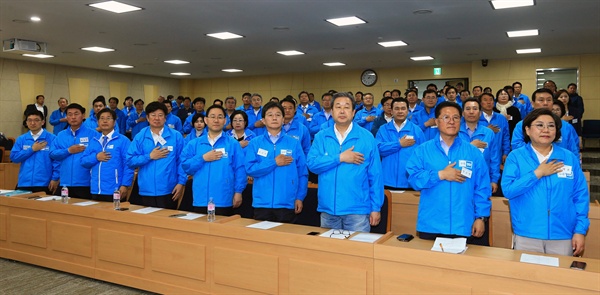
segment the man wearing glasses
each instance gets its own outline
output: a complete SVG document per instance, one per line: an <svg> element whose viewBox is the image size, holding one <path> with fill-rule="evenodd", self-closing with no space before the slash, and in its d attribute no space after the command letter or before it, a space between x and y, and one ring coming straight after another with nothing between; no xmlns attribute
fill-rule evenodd
<svg viewBox="0 0 600 295"><path fill-rule="evenodd" d="M149 126L142 129L135 137L127 152L127 165L132 169L139 168L138 174L139 194L142 198L142 202L144 206L172 209L176 209L178 199L182 197L187 177L180 164L180 157L184 144L183 137L180 132L165 126L167 109L163 103L153 102L146 106L145 112Z"/></svg>
<svg viewBox="0 0 600 295"><path fill-rule="evenodd" d="M406 164L410 186L421 192L417 222L417 229L420 238L433 240L438 237L467 237L467 243L489 245L488 239L476 239L483 236L485 229L485 222L490 215L491 202L488 198L491 194L490 179L488 169L481 152L474 146L458 137L462 111L458 104L451 102L441 102L435 110L436 124L439 130L439 136L418 146Z"/></svg>
<svg viewBox="0 0 600 295"><path fill-rule="evenodd" d="M577 156L579 156L579 138L574 128L571 124L562 124L561 130L561 136L555 144L570 151ZM545 108L552 110L553 102L553 95L551 90L546 88L542 88L536 90L532 95L532 103L534 109ZM526 145L524 138L522 125L523 121L518 122L513 131L511 142L512 151Z"/></svg>
<svg viewBox="0 0 600 295"><path fill-rule="evenodd" d="M59 172L59 162L50 158L50 147L56 136L42 128L44 120L43 113L37 110L32 110L27 116L25 121L29 130L30 131L18 137L11 151L10 158L13 163L20 163L20 167L18 180L17 189L35 192L43 191L49 194L54 194L58 186Z"/></svg>
<svg viewBox="0 0 600 295"><path fill-rule="evenodd" d="M333 95L333 105L332 114L335 124L331 127L324 129L316 135L307 157L308 168L319 177L318 204L317 211L321 212L321 227L354 231L369 232L371 227L379 224L381 217L380 213L384 198L381 162L377 144L370 131L352 122L355 111L355 102L351 93L340 92Z"/></svg>
<svg viewBox="0 0 600 295"><path fill-rule="evenodd" d="M90 187L93 200L97 200L107 202L113 202L113 192L119 190L121 198L125 198L129 186L131 186L133 181L134 171L126 165L126 159L127 151L131 142L125 135L119 133L115 127L118 119L116 112L107 108L103 108L96 113L98 127L101 133L94 137L85 151L81 163L83 167L90 169L91 175Z"/></svg>

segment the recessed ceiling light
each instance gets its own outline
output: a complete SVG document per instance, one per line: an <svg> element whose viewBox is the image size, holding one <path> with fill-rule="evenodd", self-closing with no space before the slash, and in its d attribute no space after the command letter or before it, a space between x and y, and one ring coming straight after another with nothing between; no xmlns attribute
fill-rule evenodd
<svg viewBox="0 0 600 295"><path fill-rule="evenodd" d="M492 4L493 9L502 9L520 7L531 6L535 5L534 0L494 0L489 2Z"/></svg>
<svg viewBox="0 0 600 295"><path fill-rule="evenodd" d="M109 65L109 67L116 68L126 69L129 68L133 68L133 66L129 65L117 64L113 64L115 65Z"/></svg>
<svg viewBox="0 0 600 295"><path fill-rule="evenodd" d="M508 37L512 37L510 38L517 37L531 36L535 36L539 35L539 31L536 29L532 30L528 30L512 31L508 31L507 33Z"/></svg>
<svg viewBox="0 0 600 295"><path fill-rule="evenodd" d="M289 56L298 55L302 55L306 53L304 53L299 51L293 50L289 50L287 51L278 51L277 53L282 55Z"/></svg>
<svg viewBox="0 0 600 295"><path fill-rule="evenodd" d="M433 60L434 58L430 56L420 56L416 57L412 57L410 58L414 61L416 61Z"/></svg>
<svg viewBox="0 0 600 295"><path fill-rule="evenodd" d="M232 73L237 72L243 72L243 70L239 69L222 69L223 72L228 72Z"/></svg>
<svg viewBox="0 0 600 295"><path fill-rule="evenodd" d="M231 39L239 38L243 38L244 36L228 32L219 32L221 33L216 33L206 34L207 36L224 40Z"/></svg>
<svg viewBox="0 0 600 295"><path fill-rule="evenodd" d="M30 19L31 21L36 22L40 22L41 20L41 18L36 16L32 16Z"/></svg>
<svg viewBox="0 0 600 295"><path fill-rule="evenodd" d="M41 54L22 54L22 56L38 58L50 58L54 57L53 55Z"/></svg>
<svg viewBox="0 0 600 295"><path fill-rule="evenodd" d="M323 63L323 65L332 67L335 66L345 66L345 64L340 62L331 62L327 63Z"/></svg>
<svg viewBox="0 0 600 295"><path fill-rule="evenodd" d="M115 1L105 1L107 2L102 2L91 4L89 4L89 6L105 10L116 13L122 13L140 10L142 10L142 8L130 5Z"/></svg>
<svg viewBox="0 0 600 295"><path fill-rule="evenodd" d="M182 76L186 76L191 75L191 73L181 72L173 72L175 73L170 73L171 75Z"/></svg>
<svg viewBox="0 0 600 295"><path fill-rule="evenodd" d="M541 48L532 48L530 49L518 49L516 50L517 54L524 54L535 53L539 53L541 52Z"/></svg>
<svg viewBox="0 0 600 295"><path fill-rule="evenodd" d="M537 75L543 75L546 73L542 72L537 72Z"/></svg>
<svg viewBox="0 0 600 295"><path fill-rule="evenodd" d="M347 17L331 19L327 19L325 20L337 26L346 26L350 25L363 24L367 22L355 16L350 16L352 17Z"/></svg>
<svg viewBox="0 0 600 295"><path fill-rule="evenodd" d="M100 53L104 52L108 52L115 51L115 49L110 48L106 48L95 46L91 47L80 48L83 50L96 52L100 52Z"/></svg>
<svg viewBox="0 0 600 295"><path fill-rule="evenodd" d="M187 64L191 63L189 61L177 60L168 60L164 61L165 63L176 64Z"/></svg>
<svg viewBox="0 0 600 295"><path fill-rule="evenodd" d="M404 42L399 40L397 41L392 41L382 42L378 42L378 44L384 47L393 47L404 46L408 45Z"/></svg>

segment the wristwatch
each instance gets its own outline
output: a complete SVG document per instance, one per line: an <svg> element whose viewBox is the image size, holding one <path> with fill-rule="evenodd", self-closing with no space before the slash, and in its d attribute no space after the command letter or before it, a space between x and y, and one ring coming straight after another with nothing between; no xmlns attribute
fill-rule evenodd
<svg viewBox="0 0 600 295"><path fill-rule="evenodd" d="M489 217L478 217L475 219L479 219L483 221L484 223L488 221L489 219Z"/></svg>

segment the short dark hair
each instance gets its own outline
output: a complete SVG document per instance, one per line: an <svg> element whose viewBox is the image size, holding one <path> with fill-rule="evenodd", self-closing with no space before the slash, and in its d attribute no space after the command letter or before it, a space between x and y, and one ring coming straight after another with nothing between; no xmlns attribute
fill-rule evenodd
<svg viewBox="0 0 600 295"><path fill-rule="evenodd" d="M492 98L492 100L495 100L494 96L490 93L482 93L479 97L479 101L481 101L483 97L484 96L488 96Z"/></svg>
<svg viewBox="0 0 600 295"><path fill-rule="evenodd" d="M536 96L541 93L545 93L550 94L553 98L554 96L554 94L550 89L546 88L541 88L534 91L531 97L531 101L534 102L536 101Z"/></svg>
<svg viewBox="0 0 600 295"><path fill-rule="evenodd" d="M116 97L111 97L110 99L109 97L109 102L113 101L117 101L116 102L117 105L119 103L119 99Z"/></svg>
<svg viewBox="0 0 600 295"><path fill-rule="evenodd" d="M485 87L483 90L484 94L486 91L487 90L489 90L491 94L492 90L492 88L490 87Z"/></svg>
<svg viewBox="0 0 600 295"><path fill-rule="evenodd" d="M165 116L168 114L168 111L166 107L163 103L159 103L158 101L153 101L146 106L145 111L147 115L148 115L155 112L159 110L162 110Z"/></svg>
<svg viewBox="0 0 600 295"><path fill-rule="evenodd" d="M86 109L84 107L77 103L71 103L66 107L65 112L66 112L70 109L75 109L79 110L82 114L85 114Z"/></svg>
<svg viewBox="0 0 600 295"><path fill-rule="evenodd" d="M174 98L174 96L172 95L167 95L167 98L165 99L170 100Z"/></svg>
<svg viewBox="0 0 600 295"><path fill-rule="evenodd" d="M470 96L471 93L469 89L465 88L464 89L460 91L460 93L465 92L467 92Z"/></svg>
<svg viewBox="0 0 600 295"><path fill-rule="evenodd" d="M175 99L178 101L183 101L184 99L184 97L180 95Z"/></svg>
<svg viewBox="0 0 600 295"><path fill-rule="evenodd" d="M393 110L394 104L395 104L399 102L404 102L406 105L408 109L409 104L408 100L405 98L397 98L392 100L392 104L391 106Z"/></svg>
<svg viewBox="0 0 600 295"><path fill-rule="evenodd" d="M125 99L125 101L130 100L133 102L133 98L131 96L127 96Z"/></svg>
<svg viewBox="0 0 600 295"><path fill-rule="evenodd" d="M261 114L264 119L265 116L267 111L273 108L276 108L280 110L282 115L284 114L284 110L282 106L279 103L275 102L269 102L263 107L262 112L262 114ZM254 94L253 96L255 96Z"/></svg>
<svg viewBox="0 0 600 295"><path fill-rule="evenodd" d="M328 92L326 92L321 95L321 99L322 99L326 96L332 96L332 94ZM361 94L362 96L362 91ZM358 92L357 93L358 95Z"/></svg>
<svg viewBox="0 0 600 295"><path fill-rule="evenodd" d="M514 93L514 87L511 85L507 85L502 88L508 92L508 90L512 90Z"/></svg>
<svg viewBox="0 0 600 295"><path fill-rule="evenodd" d="M197 113L193 115L191 123L194 124L199 118L202 119L202 123L205 117L204 113L198 112Z"/></svg>
<svg viewBox="0 0 600 295"><path fill-rule="evenodd" d="M103 108L103 109L99 111L96 115L96 117L99 121L101 114L108 112L111 116L116 122L117 118L116 112L108 108Z"/></svg>
<svg viewBox="0 0 600 295"><path fill-rule="evenodd" d="M31 116L38 116L42 121L44 120L44 116L42 112L36 109L31 111L30 111L26 113L26 119Z"/></svg>
<svg viewBox="0 0 600 295"><path fill-rule="evenodd" d="M483 90L482 86L476 85L478 86L473 87L473 91L474 90L478 88L481 89L479 90L483 92Z"/></svg>
<svg viewBox="0 0 600 295"><path fill-rule="evenodd" d="M476 102L478 106L478 109L482 110L481 109L481 105L480 101L476 98L471 97L467 99L466 98L463 102L462 100L462 109L464 110L465 107L468 102Z"/></svg>
<svg viewBox="0 0 600 295"><path fill-rule="evenodd" d="M362 97L363 93L364 92L358 91L357 91L355 95L360 94L361 94ZM333 92L332 94L331 89L328 93L331 95L333 95Z"/></svg>
<svg viewBox="0 0 600 295"><path fill-rule="evenodd" d="M142 105L146 103L141 99L137 99L134 103L134 105L138 104L140 101L142 104Z"/></svg>
<svg viewBox="0 0 600 295"><path fill-rule="evenodd" d="M279 104L283 105L284 102L287 102L293 104L294 107L296 107L296 102L291 98L285 97L287 98L285 98L279 102L281 103Z"/></svg>
<svg viewBox="0 0 600 295"><path fill-rule="evenodd" d="M381 104L382 106L389 100L393 100L393 98L391 97L383 97L381 100Z"/></svg>
<svg viewBox="0 0 600 295"><path fill-rule="evenodd" d="M390 92L393 94L395 92L399 94L397 95L402 95L401 91L398 89L394 89Z"/></svg>
<svg viewBox="0 0 600 295"><path fill-rule="evenodd" d="M566 113L566 108L565 106L562 102L555 98L553 101L553 106L556 105L558 105L561 110L561 113L560 117L562 118Z"/></svg>
<svg viewBox="0 0 600 295"><path fill-rule="evenodd" d="M453 86L447 85L447 87L444 93L445 94L449 93L447 92L450 91L452 88L458 95L458 93L457 89Z"/></svg>
<svg viewBox="0 0 600 295"><path fill-rule="evenodd" d="M245 127L243 128L247 128L249 123L248 120L248 116L245 111L240 110L236 110L231 114L230 119L230 124L232 127L233 130L232 122L233 124L233 119L234 119L236 115L241 115L243 118L245 123Z"/></svg>
<svg viewBox="0 0 600 295"><path fill-rule="evenodd" d="M242 94L242 97L247 96L253 97L252 96L252 94L248 92L246 92Z"/></svg>
<svg viewBox="0 0 600 295"><path fill-rule="evenodd" d="M539 117L543 115L547 115L552 117L554 121L556 128L556 135L552 142L558 141L561 137L561 131L562 123L560 118L553 114L551 110L544 108L539 108L535 109L528 114L523 121L522 127L522 131L524 138L524 142L529 143L531 140L526 131L526 127L531 128L531 124Z"/></svg>
<svg viewBox="0 0 600 295"><path fill-rule="evenodd" d="M193 104L196 104L197 102L201 102L205 104L206 104L206 102L205 98L201 97L198 97L193 100Z"/></svg>
<svg viewBox="0 0 600 295"><path fill-rule="evenodd" d="M443 108L451 107L457 109L459 113L459 116L462 117L462 110L460 106L456 103L448 101L443 101L445 102L441 102L435 109L435 118L439 118L440 115Z"/></svg>
<svg viewBox="0 0 600 295"><path fill-rule="evenodd" d="M522 83L518 81L517 81L513 83L512 84L513 89L514 87L514 86L518 84L519 85L522 87Z"/></svg>
<svg viewBox="0 0 600 295"><path fill-rule="evenodd" d="M236 99L234 98L236 97L230 96L229 96L225 98L225 102L227 102L229 100L235 100L233 101L237 103Z"/></svg>
<svg viewBox="0 0 600 295"><path fill-rule="evenodd" d="M456 86L460 86L459 85L464 87L464 84L462 82L458 82L456 85Z"/></svg>
<svg viewBox="0 0 600 295"><path fill-rule="evenodd" d="M191 102L191 98L190 97L186 97L182 99L185 100L183 101L187 100Z"/></svg>
<svg viewBox="0 0 600 295"><path fill-rule="evenodd" d="M308 92L303 90L304 91L302 91L298 94L298 98L300 98L301 94L305 93L308 97L309 95L309 93Z"/></svg>
<svg viewBox="0 0 600 295"><path fill-rule="evenodd" d="M271 101L278 102L280 102L279 98L277 97L273 97L269 100Z"/></svg>
<svg viewBox="0 0 600 295"><path fill-rule="evenodd" d="M567 87L568 88L571 86L575 86L573 87L577 88L577 84L573 83L569 83Z"/></svg>
<svg viewBox="0 0 600 295"><path fill-rule="evenodd" d="M430 89L425 89L427 90L423 91L423 98L428 94L433 93L437 98L437 94L436 90Z"/></svg>
<svg viewBox="0 0 600 295"><path fill-rule="evenodd" d="M434 87L436 91L438 89L437 85L433 83L429 83L426 87L426 88L433 87Z"/></svg>
<svg viewBox="0 0 600 295"><path fill-rule="evenodd" d="M418 91L417 89L409 88L411 89L407 89L407 92L406 90L405 95L407 95L412 92L413 93L418 97Z"/></svg>
<svg viewBox="0 0 600 295"><path fill-rule="evenodd" d="M209 107L208 108L206 111L206 116L208 116L209 112L214 109L218 109L222 111L224 115L226 115L226 111L225 110L222 106L218 105L214 105L214 104Z"/></svg>
<svg viewBox="0 0 600 295"><path fill-rule="evenodd" d="M97 96L93 101L92 105L93 105L98 102L102 102L104 106L108 105L106 104L106 100L104 96L100 95L101 96Z"/></svg>
<svg viewBox="0 0 600 295"><path fill-rule="evenodd" d="M334 104L336 99L342 97L346 97L350 99L352 104L352 108L353 110L356 109L356 102L352 94L345 92L337 92L339 93L335 93L332 98L332 107Z"/></svg>
<svg viewBox="0 0 600 295"><path fill-rule="evenodd" d="M216 99L213 101L213 105L214 105L218 102L222 103L220 104L223 105L223 101L220 99Z"/></svg>

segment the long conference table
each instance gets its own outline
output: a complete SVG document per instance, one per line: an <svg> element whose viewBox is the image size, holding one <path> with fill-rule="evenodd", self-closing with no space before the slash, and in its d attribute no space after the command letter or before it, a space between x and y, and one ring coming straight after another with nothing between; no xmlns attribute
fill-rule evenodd
<svg viewBox="0 0 600 295"><path fill-rule="evenodd" d="M545 255L558 258L559 266L555 267L520 262L521 252L508 249L470 245L464 254L451 254L430 251L433 242L416 238L410 242L400 242L392 232L379 236L374 243L307 235L312 232L323 233L328 229L299 225L285 224L268 229L247 228L259 221L237 217L218 217L215 222L208 222L204 216L190 221L169 216L183 212L173 210L162 210L146 214L131 212L145 207L125 203L126 211L114 211L111 203L100 203L84 206L86 200L71 199L67 205L57 201L42 201L33 199L42 193L0 197L0 257L42 266L97 279L160 293L199 294L328 294L332 293L351 294L446 294L450 293L465 294L485 293L496 294L552 293L557 294L598 294L600 290L600 260L590 258L576 258L587 263L586 271L569 269L573 257Z"/></svg>

